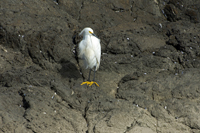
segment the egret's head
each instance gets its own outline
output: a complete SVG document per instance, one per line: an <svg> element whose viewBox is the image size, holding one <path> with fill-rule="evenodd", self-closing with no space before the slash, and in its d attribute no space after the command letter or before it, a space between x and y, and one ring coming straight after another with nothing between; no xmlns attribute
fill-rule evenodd
<svg viewBox="0 0 200 133"><path fill-rule="evenodd" d="M81 31L79 35L85 36L86 35L92 35L96 37L97 37L94 33L93 31L94 30L88 27L85 28Z"/></svg>

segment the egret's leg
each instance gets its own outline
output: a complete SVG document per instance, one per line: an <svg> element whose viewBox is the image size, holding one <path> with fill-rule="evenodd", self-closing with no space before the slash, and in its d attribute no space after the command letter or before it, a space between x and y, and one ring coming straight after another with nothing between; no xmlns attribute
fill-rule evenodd
<svg viewBox="0 0 200 133"><path fill-rule="evenodd" d="M89 86L91 86L94 82L99 88L99 86L95 81L95 75L96 71L94 71L94 76L93 81L91 81Z"/></svg>
<svg viewBox="0 0 200 133"><path fill-rule="evenodd" d="M81 85L86 84L90 86L94 83L99 87L99 86L95 81L95 72L97 71L94 71L94 76L93 81L90 81L91 70L90 68L89 74L88 81L82 83Z"/></svg>
<svg viewBox="0 0 200 133"><path fill-rule="evenodd" d="M90 79L91 70L90 68L88 80L86 82L82 82L81 86L82 85L86 84L89 85L91 84Z"/></svg>
<svg viewBox="0 0 200 133"><path fill-rule="evenodd" d="M90 81L91 70L90 68L88 80L86 81Z"/></svg>
<svg viewBox="0 0 200 133"><path fill-rule="evenodd" d="M94 71L94 76L93 81L95 81L95 72L97 71Z"/></svg>

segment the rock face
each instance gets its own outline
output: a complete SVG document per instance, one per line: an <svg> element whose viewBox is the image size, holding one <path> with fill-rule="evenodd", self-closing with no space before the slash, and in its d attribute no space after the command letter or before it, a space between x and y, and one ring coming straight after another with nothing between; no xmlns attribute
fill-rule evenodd
<svg viewBox="0 0 200 133"><path fill-rule="evenodd" d="M59 132L74 133L156 133L170 133L174 132L179 133L196 133L200 132L200 47L200 1L196 0L142 0L138 1L130 0L100 0L89 0L83 1L75 0L1 0L0 19L0 132L23 133L55 133ZM79 85L88 78L89 70L84 69L82 61L77 56L77 45L80 40L78 33L85 27L91 27L95 33L101 40L102 51L100 68L96 74L96 79L100 87L93 86L89 87Z"/></svg>

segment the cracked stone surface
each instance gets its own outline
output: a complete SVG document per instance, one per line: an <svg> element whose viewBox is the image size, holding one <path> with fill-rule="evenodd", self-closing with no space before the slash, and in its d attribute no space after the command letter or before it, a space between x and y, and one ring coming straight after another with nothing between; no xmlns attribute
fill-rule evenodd
<svg viewBox="0 0 200 133"><path fill-rule="evenodd" d="M0 0L0 19L0 132L5 133L95 133L166 133L174 132L179 133L200 133L200 62L200 9L200 1L194 0L152 0L148 1L144 0L137 1L131 0L100 0L79 0L75 1L71 0L61 0L57 1L51 0L37 0L33 1L29 0ZM100 69L96 72L96 80L100 87L93 86L89 87L79 85L88 78L89 70L84 69L82 60L77 57L77 45L81 39L77 34L85 27L91 27L95 33L101 40L101 45L102 49Z"/></svg>

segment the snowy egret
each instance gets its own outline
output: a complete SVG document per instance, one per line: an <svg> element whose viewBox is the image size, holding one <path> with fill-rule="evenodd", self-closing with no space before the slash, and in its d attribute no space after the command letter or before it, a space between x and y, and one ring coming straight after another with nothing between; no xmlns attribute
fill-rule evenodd
<svg viewBox="0 0 200 133"><path fill-rule="evenodd" d="M101 54L101 50L100 39L96 36L91 28L84 28L80 33L79 35L84 37L83 38L82 40L79 44L79 57L83 59L84 60L84 64L86 68L90 68L88 80L87 81L82 83L81 85L86 84L90 86L94 83L98 86L99 86L95 81L95 73L99 67L100 63ZM94 69L94 76L93 81L90 81L90 78L91 70Z"/></svg>

